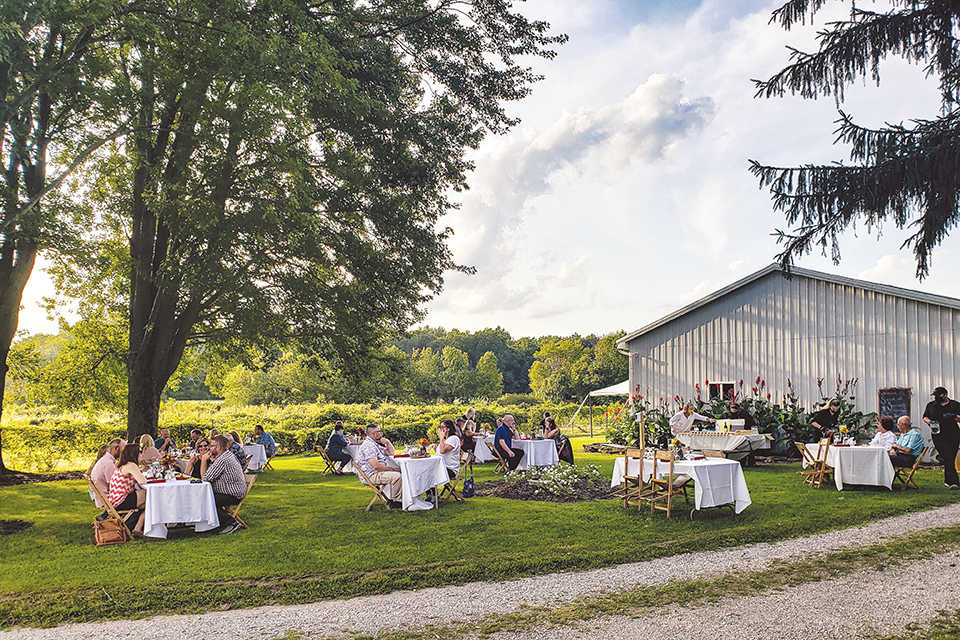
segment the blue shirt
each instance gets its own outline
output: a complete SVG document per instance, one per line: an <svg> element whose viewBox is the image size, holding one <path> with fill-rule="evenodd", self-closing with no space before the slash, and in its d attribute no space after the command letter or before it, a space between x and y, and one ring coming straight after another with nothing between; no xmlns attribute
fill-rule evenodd
<svg viewBox="0 0 960 640"><path fill-rule="evenodd" d="M264 446L268 457L272 457L277 449L274 438L268 433L264 431L263 433L256 438L256 443Z"/></svg>
<svg viewBox="0 0 960 640"><path fill-rule="evenodd" d="M330 454L337 455L342 455L344 448L348 447L344 438L341 434L334 431L329 437L327 445L327 450Z"/></svg>
<svg viewBox="0 0 960 640"><path fill-rule="evenodd" d="M501 426L497 428L494 438L494 445L499 446L501 440L504 440L508 449L512 447L512 430L505 424L501 424Z"/></svg>
<svg viewBox="0 0 960 640"><path fill-rule="evenodd" d="M897 445L910 450L910 455L917 456L923 448L923 439L918 429L912 429L911 431L901 434L897 441Z"/></svg>

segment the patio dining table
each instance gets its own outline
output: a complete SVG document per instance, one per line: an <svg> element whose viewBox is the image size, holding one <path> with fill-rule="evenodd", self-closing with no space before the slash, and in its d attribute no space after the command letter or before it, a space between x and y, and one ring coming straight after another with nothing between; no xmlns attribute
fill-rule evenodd
<svg viewBox="0 0 960 640"><path fill-rule="evenodd" d="M707 458L698 460L681 460L674 463L674 475L687 474L694 480L695 506L697 510L726 505L733 504L735 513L740 513L752 503L741 466L738 461L720 458ZM624 475L624 457L618 457L615 461L611 484L612 488L620 486ZM644 479L649 479L653 470L653 460L644 459L643 464ZM631 459L629 471L634 475L638 470L639 460Z"/></svg>

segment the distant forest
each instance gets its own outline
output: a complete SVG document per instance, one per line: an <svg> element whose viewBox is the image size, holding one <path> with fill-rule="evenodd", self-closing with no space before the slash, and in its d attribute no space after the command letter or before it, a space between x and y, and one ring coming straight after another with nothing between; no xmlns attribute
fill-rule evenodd
<svg viewBox="0 0 960 640"><path fill-rule="evenodd" d="M626 380L629 360L615 349L624 331L606 335L525 337L516 339L500 327L473 332L424 327L383 342L357 363L324 356L303 343L280 348L211 349L204 346L189 348L163 396L175 400L221 400L230 405L263 404L296 404L314 402L461 402L523 395L539 401L577 401L589 391ZM125 338L122 331L94 322L84 320L54 335L40 334L19 339L12 349L4 402L22 405L49 405L67 409L126 410Z"/></svg>

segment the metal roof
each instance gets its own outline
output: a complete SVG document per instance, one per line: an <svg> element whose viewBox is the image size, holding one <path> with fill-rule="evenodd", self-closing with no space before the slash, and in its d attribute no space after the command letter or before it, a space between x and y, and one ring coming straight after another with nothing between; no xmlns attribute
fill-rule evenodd
<svg viewBox="0 0 960 640"><path fill-rule="evenodd" d="M934 305L960 310L960 299L930 294L898 287L829 274L799 267L791 267L789 276L783 273L778 264L772 264L706 296L625 336L617 342L617 349L626 354L626 344L640 336L717 300L732 292L773 273L777 273L787 277L797 276L830 282L844 286L848 286Z"/></svg>

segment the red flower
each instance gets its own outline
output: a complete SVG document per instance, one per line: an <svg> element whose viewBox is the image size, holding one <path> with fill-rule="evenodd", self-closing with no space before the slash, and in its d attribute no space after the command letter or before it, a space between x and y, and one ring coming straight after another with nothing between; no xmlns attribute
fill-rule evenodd
<svg viewBox="0 0 960 640"><path fill-rule="evenodd" d="M771 395L772 394L768 393L767 392L766 399L769 401L771 397Z"/></svg>
<svg viewBox="0 0 960 640"><path fill-rule="evenodd" d="M761 380L761 377L758 375L756 379L756 380L755 384L759 385Z"/></svg>
<svg viewBox="0 0 960 640"><path fill-rule="evenodd" d="M680 401L680 399L679 395L675 395L674 400L679 403Z"/></svg>
<svg viewBox="0 0 960 640"><path fill-rule="evenodd" d="M744 384L744 380L742 379L740 379L739 384L740 387L742 388Z"/></svg>
<svg viewBox="0 0 960 640"><path fill-rule="evenodd" d="M705 380L705 385L708 386L709 386L709 380Z"/></svg>

